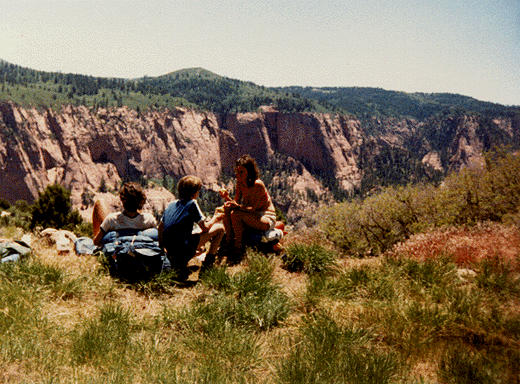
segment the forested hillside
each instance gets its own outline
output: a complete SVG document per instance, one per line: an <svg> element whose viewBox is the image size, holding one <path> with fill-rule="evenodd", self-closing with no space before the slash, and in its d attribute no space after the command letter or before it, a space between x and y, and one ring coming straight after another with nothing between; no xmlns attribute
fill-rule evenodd
<svg viewBox="0 0 520 384"><path fill-rule="evenodd" d="M338 110L352 113L361 118L386 116L412 118L422 120L443 112L470 112L479 113L490 117L516 114L520 112L520 107L509 107L493 103L480 101L470 97L456 94L442 93L410 93L390 91L379 88L347 87L286 87L284 88L275 88L280 91L300 95L305 98L316 100Z"/></svg>
<svg viewBox="0 0 520 384"><path fill-rule="evenodd" d="M256 85L252 83L222 77L200 68L182 70L158 77L145 77L137 79L105 78L73 74L52 73L34 70L0 61L0 99L13 101L21 105L57 108L64 104L83 105L94 107L119 107L125 105L138 110L153 108L168 108L183 106L220 113L254 111L261 105L274 105L281 111L289 112L306 111L319 111L324 112L328 109L315 100L303 98L298 94L291 94Z"/></svg>
<svg viewBox="0 0 520 384"><path fill-rule="evenodd" d="M520 115L520 107L510 107L477 100L466 96L445 93L433 94L396 92L375 88L345 87L265 87L249 82L223 77L201 68L184 69L156 77L144 77L136 79L108 78L39 71L0 61L0 100L10 100L25 106L58 107L64 104L83 105L94 107L115 107L126 105L134 109L163 108L167 107L184 106L221 113L256 111L261 105L272 105L281 112L334 112L354 115L359 118L382 117L413 118L422 120L443 112L471 112L491 117Z"/></svg>

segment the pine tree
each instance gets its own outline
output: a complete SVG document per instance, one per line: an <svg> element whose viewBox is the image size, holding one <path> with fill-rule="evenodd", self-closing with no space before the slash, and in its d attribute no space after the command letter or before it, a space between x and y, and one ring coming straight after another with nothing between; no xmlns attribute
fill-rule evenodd
<svg viewBox="0 0 520 384"><path fill-rule="evenodd" d="M73 226L82 222L81 216L77 210L72 210L72 206L70 198L70 191L58 184L54 184L46 187L44 191L40 193L38 198L32 208L31 229L39 225L45 227L61 228Z"/></svg>

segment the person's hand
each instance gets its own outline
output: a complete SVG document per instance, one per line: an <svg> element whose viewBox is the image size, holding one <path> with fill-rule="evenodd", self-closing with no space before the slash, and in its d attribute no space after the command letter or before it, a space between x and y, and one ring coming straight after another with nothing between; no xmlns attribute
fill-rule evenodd
<svg viewBox="0 0 520 384"><path fill-rule="evenodd" d="M220 195L223 199L228 200L230 199L229 194L229 192L225 189L220 189L219 192Z"/></svg>
<svg viewBox="0 0 520 384"><path fill-rule="evenodd" d="M236 201L232 200L228 201L224 204L225 209L226 208L231 209L236 209L240 207L240 206Z"/></svg>

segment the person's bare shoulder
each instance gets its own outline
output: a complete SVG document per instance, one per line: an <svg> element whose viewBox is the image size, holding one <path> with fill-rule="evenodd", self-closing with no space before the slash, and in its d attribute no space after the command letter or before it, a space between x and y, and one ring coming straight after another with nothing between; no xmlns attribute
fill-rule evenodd
<svg viewBox="0 0 520 384"><path fill-rule="evenodd" d="M261 179L257 179L255 182L255 186L258 187L266 188L265 187L265 185Z"/></svg>

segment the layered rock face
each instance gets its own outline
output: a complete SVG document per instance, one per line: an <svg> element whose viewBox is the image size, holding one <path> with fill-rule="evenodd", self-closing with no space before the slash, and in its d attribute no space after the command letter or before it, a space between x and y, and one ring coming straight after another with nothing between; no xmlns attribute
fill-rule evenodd
<svg viewBox="0 0 520 384"><path fill-rule="evenodd" d="M230 114L223 116L181 108L170 110L139 113L126 107L109 110L67 106L60 111L28 109L9 103L0 103L0 197L13 202L22 198L32 202L48 184L59 183L71 189L74 206L86 208L85 194L98 193L101 184L115 191L123 180L161 179L167 176L178 178L188 174L198 175L207 187L216 189L223 185L223 174L232 175L235 159L248 152L263 166L275 172L272 181L276 186L283 208L290 218L297 219L303 209L319 201L331 201L331 194L324 186L324 180L332 180L341 190L352 191L358 187L363 176L362 157L372 156L385 146L399 147L422 154L424 163L441 170L452 169L478 161L487 144L476 117L465 117L453 122L419 122L411 120L376 120L381 135L368 137L357 119L339 115L307 113L281 113L267 108L255 113ZM505 119L494 121L496 129L507 136L516 136L518 129L511 121ZM165 194L163 199L155 197L153 208L160 211L173 195Z"/></svg>
<svg viewBox="0 0 520 384"><path fill-rule="evenodd" d="M151 111L140 114L125 107L113 110L90 110L85 107L65 107L60 113L50 110L25 109L10 103L2 103L0 107L0 197L12 202L21 199L32 201L46 185L57 182L71 189L74 206L82 206L82 196L87 192L96 192L103 183L108 189L117 189L121 180L160 179L167 175L178 178L190 173L199 176L207 187L216 189L221 186L222 172L232 175L235 159L248 152L262 165L266 165L275 154L283 154L289 161L283 171L290 171L291 181L296 191L310 189L319 196L326 192L311 173L322 172L335 176L344 188L351 189L359 182L361 174L356 164L357 150L362 142L358 122L326 115L304 114L284 115L276 113L247 113L219 117L214 114L178 108L170 111Z"/></svg>

